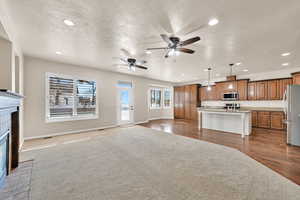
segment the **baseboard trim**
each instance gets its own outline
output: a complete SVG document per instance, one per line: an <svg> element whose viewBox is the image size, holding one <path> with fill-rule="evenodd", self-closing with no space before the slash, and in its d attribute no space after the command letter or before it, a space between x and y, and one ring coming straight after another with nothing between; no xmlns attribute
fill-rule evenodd
<svg viewBox="0 0 300 200"><path fill-rule="evenodd" d="M27 140L38 139L50 137L65 135L72 134L87 132L94 131L102 129L114 128L118 126L119 125L113 125L109 126L106 126L94 128L89 129L85 129L70 131L63 132L50 134L46 135L30 137L26 137L24 138L25 142Z"/></svg>
<svg viewBox="0 0 300 200"><path fill-rule="evenodd" d="M149 118L149 121L155 120L166 119L175 119L172 117L157 117L155 118Z"/></svg>
<svg viewBox="0 0 300 200"><path fill-rule="evenodd" d="M146 123L150 121L148 120L144 120L146 121L140 121L133 123L136 125Z"/></svg>

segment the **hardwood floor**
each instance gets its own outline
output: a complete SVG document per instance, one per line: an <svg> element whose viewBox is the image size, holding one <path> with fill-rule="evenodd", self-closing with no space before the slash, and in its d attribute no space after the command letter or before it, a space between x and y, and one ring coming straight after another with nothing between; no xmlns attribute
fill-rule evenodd
<svg viewBox="0 0 300 200"><path fill-rule="evenodd" d="M289 179L299 185L300 185L300 147L294 147L286 144L286 133L282 131L271 130L267 129L259 129L257 128L253 129L252 134L243 140L240 135L205 129L199 130L195 121L181 120L175 119L177 120L156 120L140 125L165 132L184 136L209 142L219 144L238 149L254 159Z"/></svg>

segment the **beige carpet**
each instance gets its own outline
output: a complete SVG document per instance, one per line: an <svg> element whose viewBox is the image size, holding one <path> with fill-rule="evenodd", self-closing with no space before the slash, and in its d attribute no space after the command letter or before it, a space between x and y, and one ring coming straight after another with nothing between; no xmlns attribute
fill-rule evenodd
<svg viewBox="0 0 300 200"><path fill-rule="evenodd" d="M67 144L40 150L26 152L21 156L35 159L33 165L31 185L31 200L38 200L171 200L253 200L257 199L286 200L300 199L300 187L240 152L230 148L184 137L169 134L138 126L125 128L120 128L108 130L106 135L100 135L88 141Z"/></svg>

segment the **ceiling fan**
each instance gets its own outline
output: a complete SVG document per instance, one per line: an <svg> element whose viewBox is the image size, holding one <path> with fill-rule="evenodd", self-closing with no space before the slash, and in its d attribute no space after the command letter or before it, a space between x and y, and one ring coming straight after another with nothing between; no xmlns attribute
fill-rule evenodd
<svg viewBox="0 0 300 200"><path fill-rule="evenodd" d="M160 34L161 38L167 43L167 47L149 48L145 49L148 51L155 50L167 50L167 52L165 56L165 58L167 58L172 55L178 55L179 52L188 53L188 54L192 54L196 51L187 48L183 48L183 47L194 43L200 40L200 38L199 36L195 37L182 41L181 40L179 37L174 36L170 36L170 37L165 34Z"/></svg>
<svg viewBox="0 0 300 200"><path fill-rule="evenodd" d="M115 64L118 66L122 66L129 67L127 68L131 71L135 71L136 69L137 68L145 70L149 69L146 67L142 65L147 63L147 61L143 60L138 60L131 55L126 49L121 49L121 50L125 55L128 58L117 58L123 63L119 64Z"/></svg>

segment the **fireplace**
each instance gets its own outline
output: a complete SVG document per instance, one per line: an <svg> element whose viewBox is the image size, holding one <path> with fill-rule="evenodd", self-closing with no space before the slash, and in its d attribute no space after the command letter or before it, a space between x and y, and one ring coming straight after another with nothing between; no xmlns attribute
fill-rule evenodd
<svg viewBox="0 0 300 200"><path fill-rule="evenodd" d="M19 157L19 109L20 101L22 97L19 95L9 92L0 90L0 188L4 182L7 175L9 175L12 170L18 167Z"/></svg>
<svg viewBox="0 0 300 200"><path fill-rule="evenodd" d="M8 154L9 150L8 139L8 132L3 134L0 137L0 189L4 181L5 178L8 174Z"/></svg>

